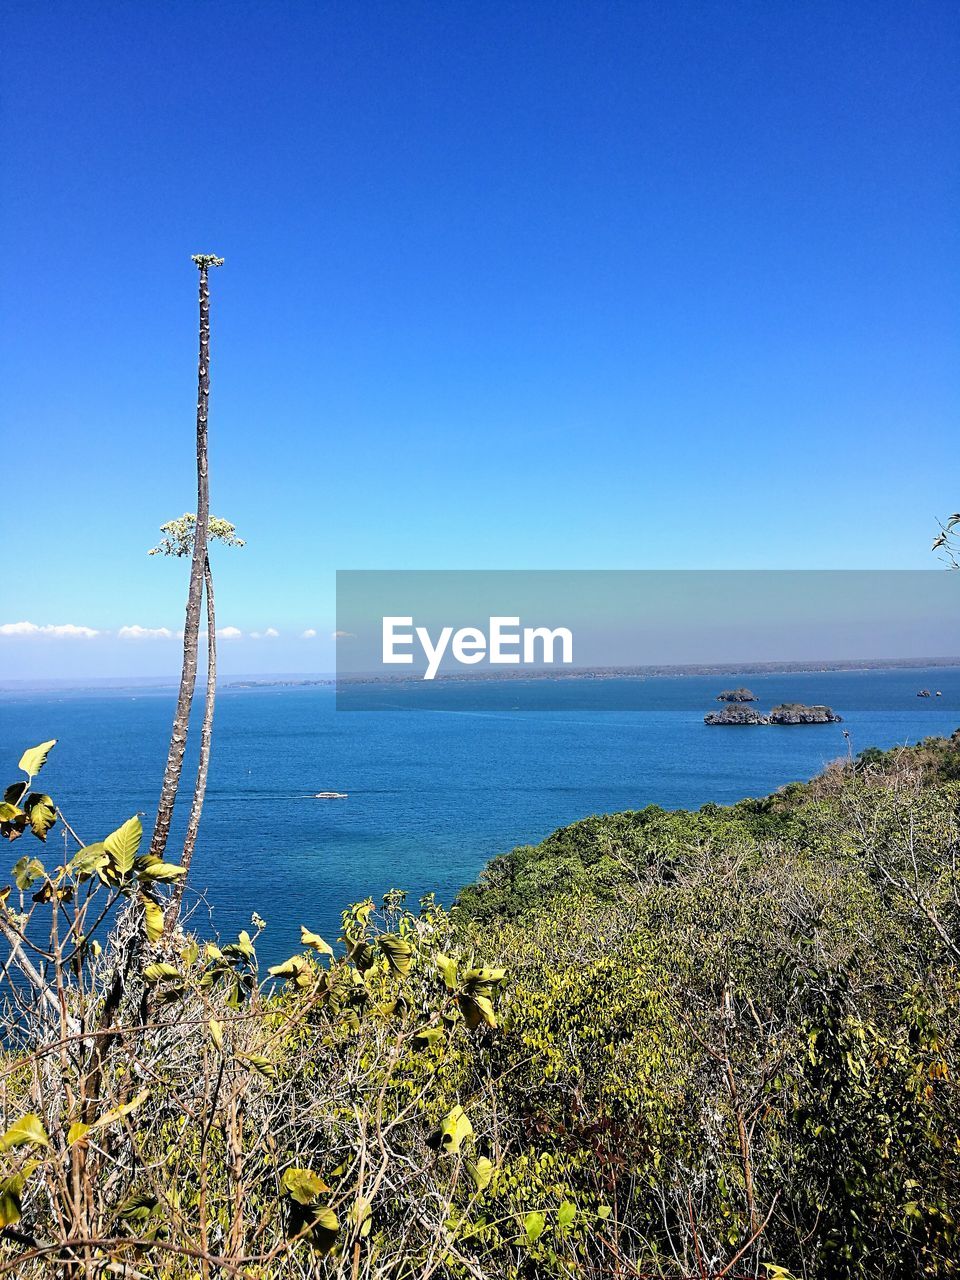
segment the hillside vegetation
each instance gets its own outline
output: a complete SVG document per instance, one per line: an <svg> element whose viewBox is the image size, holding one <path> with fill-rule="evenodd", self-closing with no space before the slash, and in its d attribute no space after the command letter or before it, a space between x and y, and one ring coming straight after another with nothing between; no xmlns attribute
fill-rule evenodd
<svg viewBox="0 0 960 1280"><path fill-rule="evenodd" d="M960 1021L960 881L956 871L960 736L890 753L871 752L767 798L679 813L655 809L586 819L494 861L449 913L429 899L410 910L399 892L349 908L332 946L311 931L307 903L300 951L268 974L256 968L256 929L216 944L157 930L154 907L178 872L140 852L137 820L60 862L31 839L65 820L49 797L10 788L3 834L22 832L31 849L17 864L0 921L12 959L5 973L0 1274L192 1277L477 1277L944 1277L957 1275L956 1187L960 1184L960 1106L955 1085ZM116 922L104 948L97 946L99 913Z"/></svg>

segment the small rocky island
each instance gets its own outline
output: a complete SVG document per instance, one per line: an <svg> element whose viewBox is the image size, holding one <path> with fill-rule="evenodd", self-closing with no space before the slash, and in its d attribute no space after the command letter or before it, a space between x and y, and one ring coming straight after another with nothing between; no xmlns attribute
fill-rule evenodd
<svg viewBox="0 0 960 1280"><path fill-rule="evenodd" d="M842 717L834 712L830 707L822 705L810 706L798 703L786 703L773 708L769 714L768 723L782 725L805 724L838 723L842 721Z"/></svg>
<svg viewBox="0 0 960 1280"><path fill-rule="evenodd" d="M722 710L709 713L704 718L704 723L710 725L760 725L768 723L768 719L758 711L741 705L728 705Z"/></svg>
<svg viewBox="0 0 960 1280"><path fill-rule="evenodd" d="M774 707L767 716L754 709L740 705L730 705L719 711L709 713L704 718L704 723L710 725L789 725L839 723L843 719L829 707L821 705L810 706L799 703L785 703Z"/></svg>
<svg viewBox="0 0 960 1280"><path fill-rule="evenodd" d="M744 687L740 687L735 689L721 691L717 696L717 701L729 703L745 703L758 701L757 696L750 690Z"/></svg>

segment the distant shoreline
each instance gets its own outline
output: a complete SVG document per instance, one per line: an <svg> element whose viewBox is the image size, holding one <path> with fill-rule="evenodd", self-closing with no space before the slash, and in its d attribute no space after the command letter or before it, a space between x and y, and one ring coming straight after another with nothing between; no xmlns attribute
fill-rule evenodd
<svg viewBox="0 0 960 1280"><path fill-rule="evenodd" d="M616 680L664 678L680 678L692 676L758 676L772 674L817 674L829 672L855 672L945 669L960 667L960 657L931 657L933 658L806 660L787 662L650 665L570 668L527 668L516 670L496 670L439 672L431 683L490 683L577 680ZM337 685L424 685L421 675L348 674L340 677L271 677L231 680L221 685L223 689L245 689L315 687L333 687Z"/></svg>
<svg viewBox="0 0 960 1280"><path fill-rule="evenodd" d="M697 676L742 677L776 674L814 674L836 672L953 669L960 667L960 656L920 658L803 660L787 662L738 662L706 664L655 664L628 666L561 668L526 668L508 671L498 670L440 672L431 684L447 683L586 680L635 680ZM134 691L145 694L177 689L177 677L126 677L0 680L0 691L11 694ZM335 688L339 681L333 673L232 676L217 682L222 691L279 688ZM339 683L353 685L426 685L420 675L349 674L340 677Z"/></svg>

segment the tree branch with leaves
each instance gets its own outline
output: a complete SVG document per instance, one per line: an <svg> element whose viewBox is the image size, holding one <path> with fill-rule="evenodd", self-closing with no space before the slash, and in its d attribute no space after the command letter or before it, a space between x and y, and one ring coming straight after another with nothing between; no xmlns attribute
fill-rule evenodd
<svg viewBox="0 0 960 1280"><path fill-rule="evenodd" d="M951 569L960 569L960 522L960 513L956 513L940 524L940 531L934 540L931 550L943 552L942 557Z"/></svg>

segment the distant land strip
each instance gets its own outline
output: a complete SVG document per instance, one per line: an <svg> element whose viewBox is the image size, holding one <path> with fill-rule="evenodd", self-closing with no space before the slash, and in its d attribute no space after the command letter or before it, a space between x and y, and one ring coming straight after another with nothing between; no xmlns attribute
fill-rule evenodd
<svg viewBox="0 0 960 1280"><path fill-rule="evenodd" d="M604 680L699 676L742 676L776 674L812 674L844 671L859 672L908 669L954 668L960 666L960 656L920 658L808 660L771 662L593 667L556 667L439 671L431 683L451 683L594 679ZM220 687L227 689L387 684L401 685L425 683L420 674L349 673L338 677L291 677L235 680L223 683Z"/></svg>

